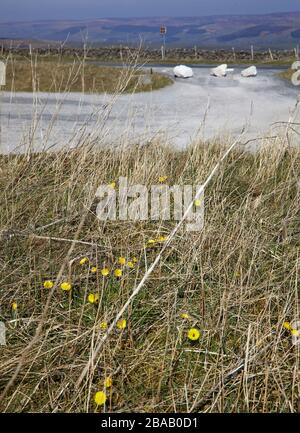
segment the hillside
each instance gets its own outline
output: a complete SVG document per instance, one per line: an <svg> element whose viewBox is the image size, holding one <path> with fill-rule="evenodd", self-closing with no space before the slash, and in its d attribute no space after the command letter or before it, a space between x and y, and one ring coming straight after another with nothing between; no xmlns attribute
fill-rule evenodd
<svg viewBox="0 0 300 433"><path fill-rule="evenodd" d="M142 38L147 46L160 46L161 38L159 31L161 25L167 25L167 32L166 41L169 46L196 46L211 48L220 47L229 48L233 47L240 48L248 48L251 43L257 48L288 48L295 47L300 39L300 11L298 12L261 15L236 15L177 18L169 18L163 17L147 18L111 19L45 21L19 22L0 22L0 39L37 40L44 42L51 42L66 41L70 44L79 44L86 38L90 42L99 45L114 45L118 44L137 45Z"/></svg>

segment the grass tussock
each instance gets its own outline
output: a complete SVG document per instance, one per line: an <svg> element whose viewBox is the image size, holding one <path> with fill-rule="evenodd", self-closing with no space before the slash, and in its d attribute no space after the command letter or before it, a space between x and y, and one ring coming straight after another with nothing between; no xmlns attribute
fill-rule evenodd
<svg viewBox="0 0 300 433"><path fill-rule="evenodd" d="M132 184L157 184L159 176L168 176L168 184L198 184L204 181L224 150L220 145L203 146L199 144L181 152L153 143L143 147L133 146L125 151L96 150L85 148L49 154L0 156L0 282L0 319L7 325L7 345L1 347L0 376L1 410L11 412L45 412L104 411L103 405L95 406L94 394L102 391L106 379L106 411L123 411L176 412L183 411L232 412L296 412L299 408L299 347L292 345L290 332L282 324L299 317L299 196L300 150L288 148L279 138L277 145L266 143L255 155L238 151L231 153L205 192L205 225L202 233L188 233L182 228L164 254L162 259L124 316L124 321L111 334L79 389L75 384L99 340L122 306L153 261L162 244L174 226L175 222L100 222L95 215L95 191L100 184L117 183L119 176L127 176ZM186 336L191 327L200 331L200 338L193 341ZM61 290L63 281L72 284L71 291ZM46 280L57 282L52 289L43 287ZM114 275L115 269L123 270L119 278ZM109 275L101 275L103 269L109 269ZM97 394L99 403L104 395Z"/></svg>
<svg viewBox="0 0 300 433"><path fill-rule="evenodd" d="M289 80L291 80L292 76L295 71L294 71L291 69L287 69L279 73L279 76L284 79Z"/></svg>
<svg viewBox="0 0 300 433"><path fill-rule="evenodd" d="M97 93L111 93L120 92L127 93L149 91L156 90L172 84L173 82L171 78L163 74L146 72L137 67L133 64L122 68L120 68L90 64L81 59L71 61L67 62L60 58L50 61L44 60L43 57L37 56L33 58L25 58L21 60L9 57L7 60L7 82L4 90L20 92L33 92L37 91L46 92L74 92Z"/></svg>

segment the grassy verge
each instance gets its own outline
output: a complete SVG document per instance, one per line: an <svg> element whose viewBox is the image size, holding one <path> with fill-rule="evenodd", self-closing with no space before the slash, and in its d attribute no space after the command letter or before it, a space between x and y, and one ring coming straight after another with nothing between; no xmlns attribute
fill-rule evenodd
<svg viewBox="0 0 300 433"><path fill-rule="evenodd" d="M291 70L293 69L288 69L284 71L283 71L278 74L279 76L280 77L287 80L291 80L292 76L295 71Z"/></svg>
<svg viewBox="0 0 300 433"><path fill-rule="evenodd" d="M5 87L6 90L29 92L35 91L52 92L74 92L99 93L108 92L106 93L122 92L126 93L148 91L160 89L173 83L172 79L167 76L156 73L151 74L134 67L117 68L87 64L81 61L73 61L69 63L57 60L47 61L40 58L32 60L28 59L24 60L9 60L7 66L7 83Z"/></svg>
<svg viewBox="0 0 300 433"><path fill-rule="evenodd" d="M289 412L298 410L300 397L298 384L299 350L291 344L291 334L282 324L299 316L299 191L300 151L289 147L278 139L278 145L267 144L255 154L232 152L205 193L205 227L201 233L187 233L183 228L165 252L161 261L123 317L127 321L124 329L114 329L80 389L74 386L89 358L98 338L104 335L106 322L110 323L151 264L164 241L174 226L174 222L100 222L95 215L95 192L98 186L115 182L118 191L118 176L127 176L132 184L157 185L159 176L168 176L168 184L198 184L204 181L224 150L223 146L199 144L180 152L152 143L145 147L135 146L119 152L86 148L57 153L0 157L0 319L7 326L7 346L1 346L0 379L1 410L12 412L37 412L102 411L102 406L96 407L92 398L109 376L113 385L106 390L108 411L178 412L182 411L245 412ZM189 328L197 328L202 334L194 343L187 338ZM53 289L44 288L44 281L58 279ZM72 283L72 291L64 291L59 287L62 282ZM89 303L89 294L98 295L98 303ZM106 267L110 275L103 276L100 271ZM115 269L121 269L122 275L114 276ZM119 264L119 257L125 257L125 264ZM243 365L234 375L230 372Z"/></svg>

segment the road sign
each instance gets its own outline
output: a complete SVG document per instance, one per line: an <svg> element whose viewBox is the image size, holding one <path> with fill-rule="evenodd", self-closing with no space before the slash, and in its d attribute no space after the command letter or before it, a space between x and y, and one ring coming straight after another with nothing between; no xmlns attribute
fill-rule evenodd
<svg viewBox="0 0 300 433"><path fill-rule="evenodd" d="M160 36L161 34L163 44L161 48L162 55L162 59L163 61L165 57L166 43L166 39L167 27L165 26L161 26L160 29Z"/></svg>

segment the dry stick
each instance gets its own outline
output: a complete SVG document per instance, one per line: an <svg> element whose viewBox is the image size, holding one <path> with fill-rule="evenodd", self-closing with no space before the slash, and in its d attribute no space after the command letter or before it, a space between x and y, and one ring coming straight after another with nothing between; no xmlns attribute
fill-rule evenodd
<svg viewBox="0 0 300 433"><path fill-rule="evenodd" d="M74 244L78 244L90 246L97 246L102 248L106 250L107 249L109 249L103 246L93 242L83 241L74 239L60 238L49 236L43 236L32 234L31 233L30 237L34 239L41 240L54 241L61 242L65 242Z"/></svg>
<svg viewBox="0 0 300 433"><path fill-rule="evenodd" d="M0 240L9 240L15 237L29 238L33 239L49 241L71 243L89 246L94 247L101 248L103 252L107 251L108 252L112 250L112 249L117 250L122 250L123 246L119 246L117 245L112 248L95 242L81 241L83 240L65 238L61 238L50 236L42 236L26 231L18 232L14 232L10 230L4 230L0 232ZM55 224L53 223L38 229L39 230L49 226ZM140 245L133 245L134 248L140 248Z"/></svg>
<svg viewBox="0 0 300 433"><path fill-rule="evenodd" d="M83 370L76 383L78 388L88 373L90 368L105 342L110 334L114 329L117 323L121 318L133 300L138 294L153 271L161 259L163 253L170 244L177 232L189 214L193 206L194 200L196 200L200 197L204 190L210 182L222 163L228 155L239 142L240 138L244 135L246 129L243 129L240 135L228 149L213 169L204 183L196 192L195 199L190 203L183 216L173 230L152 264L144 275L141 281L134 289L126 302L116 316L114 320L109 327L106 333L102 338L96 347L92 355Z"/></svg>

